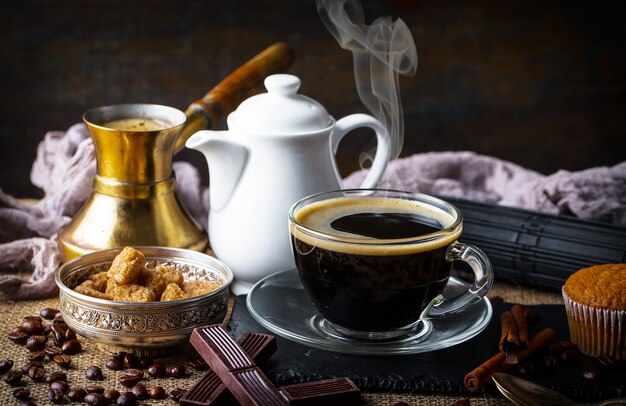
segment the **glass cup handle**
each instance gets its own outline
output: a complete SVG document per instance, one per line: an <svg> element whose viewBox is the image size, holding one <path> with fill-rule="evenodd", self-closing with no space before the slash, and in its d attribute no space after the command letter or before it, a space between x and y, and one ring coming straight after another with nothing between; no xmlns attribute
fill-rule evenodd
<svg viewBox="0 0 626 406"><path fill-rule="evenodd" d="M434 298L422 314L424 319L443 317L460 311L465 307L482 299L489 291L493 283L494 275L492 266L487 256L476 246L456 241L449 246L446 258L449 261L462 261L468 263L472 269L475 277L472 286L465 292L457 296L447 299L441 294Z"/></svg>

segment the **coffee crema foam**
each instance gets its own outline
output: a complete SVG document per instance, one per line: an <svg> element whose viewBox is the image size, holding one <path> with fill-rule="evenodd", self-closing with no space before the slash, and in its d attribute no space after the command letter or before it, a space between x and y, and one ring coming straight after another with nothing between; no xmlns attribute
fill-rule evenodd
<svg viewBox="0 0 626 406"><path fill-rule="evenodd" d="M338 252L363 255L403 255L433 250L448 245L460 237L462 230L461 224L452 230L445 230L453 225L456 220L452 215L441 209L426 203L390 197L364 196L357 197L340 197L311 203L301 208L294 213L294 217L299 224L314 232L311 233L291 221L290 226L290 233L297 239L312 246ZM362 212L373 213L396 213L419 214L436 219L441 224L442 230L429 234L407 238L391 239L378 239L337 230L330 226L332 222L342 217ZM322 233L329 238L316 236L315 233ZM416 238L424 241L415 242Z"/></svg>
<svg viewBox="0 0 626 406"><path fill-rule="evenodd" d="M136 132L153 131L158 131L172 127L172 124L167 121L151 117L130 117L126 118L123 118L107 121L101 124L101 126L120 131L132 131Z"/></svg>

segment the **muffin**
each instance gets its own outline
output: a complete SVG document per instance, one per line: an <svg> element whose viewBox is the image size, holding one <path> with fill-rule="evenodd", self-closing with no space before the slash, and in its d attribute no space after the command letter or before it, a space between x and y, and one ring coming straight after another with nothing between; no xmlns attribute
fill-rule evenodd
<svg viewBox="0 0 626 406"><path fill-rule="evenodd" d="M562 289L568 321L571 341L578 345L579 349L584 353L590 356L596 357L602 354L610 354L618 360L626 360L626 264L604 264L582 269L571 275L566 281Z"/></svg>

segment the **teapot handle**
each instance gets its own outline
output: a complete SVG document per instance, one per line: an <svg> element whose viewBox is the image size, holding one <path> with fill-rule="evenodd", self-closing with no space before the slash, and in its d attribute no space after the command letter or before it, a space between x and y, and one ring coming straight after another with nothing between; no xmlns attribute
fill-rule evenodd
<svg viewBox="0 0 626 406"><path fill-rule="evenodd" d="M370 115L357 113L345 117L337 121L334 129L331 135L330 144L333 156L336 155L339 144L343 137L349 132L357 128L364 127L368 127L375 131L377 139L377 144L376 153L371 167L366 177L360 187L363 188L374 188L383 175L390 158L390 138L387 130L382 123ZM339 179L338 171L336 170Z"/></svg>

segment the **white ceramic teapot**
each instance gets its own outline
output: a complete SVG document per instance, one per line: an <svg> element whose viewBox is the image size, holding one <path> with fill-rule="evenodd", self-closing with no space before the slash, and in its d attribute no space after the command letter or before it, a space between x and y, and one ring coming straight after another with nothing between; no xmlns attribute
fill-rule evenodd
<svg viewBox="0 0 626 406"><path fill-rule="evenodd" d="M265 78L265 85L269 92L256 95L244 101L227 117L228 131L198 131L186 141L186 147L201 151L207 159L210 178L210 209L208 227L210 245L216 256L230 267L235 277L232 289L235 294L245 294L258 281L268 275L294 267L289 235L287 213L292 204L301 198L314 193L343 188L335 159L335 154L340 141L345 134L358 127L370 127L377 135L377 149L371 168L361 187L368 188L374 187L382 176L389 160L390 142L388 132L378 120L366 114L353 114L336 121L317 101L297 93L300 86L300 79L294 75L278 74Z"/></svg>

